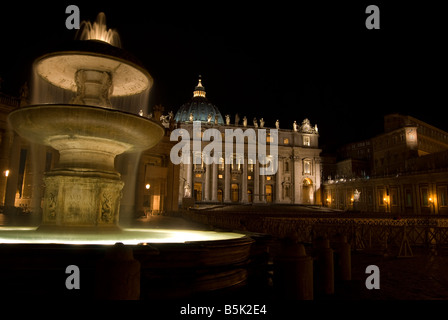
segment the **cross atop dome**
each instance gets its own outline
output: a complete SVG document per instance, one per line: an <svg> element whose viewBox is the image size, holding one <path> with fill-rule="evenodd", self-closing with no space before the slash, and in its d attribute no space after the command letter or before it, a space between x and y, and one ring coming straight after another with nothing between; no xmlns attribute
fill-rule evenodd
<svg viewBox="0 0 448 320"><path fill-rule="evenodd" d="M193 97L201 97L205 98L206 93L201 81L201 75L199 75L199 80L197 86L195 87L195 91L193 93Z"/></svg>

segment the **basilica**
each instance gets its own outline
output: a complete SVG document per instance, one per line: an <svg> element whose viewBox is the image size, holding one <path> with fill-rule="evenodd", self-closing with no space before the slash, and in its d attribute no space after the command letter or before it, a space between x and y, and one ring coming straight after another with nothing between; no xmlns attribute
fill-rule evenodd
<svg viewBox="0 0 448 320"><path fill-rule="evenodd" d="M197 121L201 123L201 134L210 127L219 131L222 136L222 146L221 150L225 150L226 138L225 129L253 129L256 135L257 140L266 139L266 145L277 143L276 169L266 174L260 174L260 170L265 162L247 157L247 152L241 153L235 152L225 157L224 152L220 154L218 163L206 164L202 158L201 153L192 151L189 158L199 160L180 164L179 197L179 205L187 197L191 196L196 203L278 203L301 204L317 204L321 202L321 171L318 142L319 135L317 125L312 126L309 120L305 119L299 124L295 121L286 128L282 128L277 120L275 125L278 135L274 138L266 127L262 117L259 121L255 118L249 122L246 116L237 114L233 117L227 114L224 118L218 108L206 99L206 92L200 78L198 83L189 102L182 105L174 116L174 120L178 127L187 130L192 140L194 138L193 123ZM248 140L243 142L243 150L248 150ZM232 138L231 144L241 143Z"/></svg>

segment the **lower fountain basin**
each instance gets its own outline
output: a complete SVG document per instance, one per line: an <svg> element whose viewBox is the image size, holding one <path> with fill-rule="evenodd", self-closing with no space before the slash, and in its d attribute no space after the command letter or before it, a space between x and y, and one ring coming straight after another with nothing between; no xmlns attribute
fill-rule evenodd
<svg viewBox="0 0 448 320"><path fill-rule="evenodd" d="M33 298L44 297L48 299L73 298L92 299L96 288L98 263L105 257L107 250L119 241L132 249L134 258L140 263L140 285L141 289L140 300L154 300L216 295L237 290L247 284L248 274L247 266L250 260L251 248L254 241L246 235L230 232L163 229L123 229L118 233L49 233L37 231L35 227L1 227L0 232L0 279L2 286L0 297L10 298ZM64 284L67 277L66 268L70 265L75 265L80 269L81 279L81 290L67 290Z"/></svg>

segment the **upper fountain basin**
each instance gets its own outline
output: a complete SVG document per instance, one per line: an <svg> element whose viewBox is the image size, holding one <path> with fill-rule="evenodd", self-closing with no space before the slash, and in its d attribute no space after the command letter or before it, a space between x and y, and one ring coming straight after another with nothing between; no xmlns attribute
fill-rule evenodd
<svg viewBox="0 0 448 320"><path fill-rule="evenodd" d="M34 70L44 79L57 87L76 92L77 88L75 75L78 70L92 70L106 72L111 75L113 82L113 88L111 96L128 96L137 94L149 89L153 83L153 79L140 62L132 55L124 50L96 40L84 40L71 42L70 46L59 51L52 52L44 55L35 60L34 65Z"/></svg>

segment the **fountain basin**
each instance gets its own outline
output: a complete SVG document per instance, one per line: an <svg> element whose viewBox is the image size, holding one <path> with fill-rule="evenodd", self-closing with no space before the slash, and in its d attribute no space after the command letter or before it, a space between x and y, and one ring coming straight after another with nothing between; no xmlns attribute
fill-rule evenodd
<svg viewBox="0 0 448 320"><path fill-rule="evenodd" d="M58 87L75 92L77 91L77 86L75 74L80 70L94 70L111 74L113 79L113 89L112 96L128 96L140 93L145 90L149 89L153 83L153 79L137 60L128 53L121 49L100 41L91 40L87 41L76 41L70 44L71 47L66 50L53 52L44 55L34 61L34 68L41 77L50 83Z"/></svg>
<svg viewBox="0 0 448 320"><path fill-rule="evenodd" d="M105 153L139 152L150 148L157 144L164 134L164 128L155 121L133 114L117 110L91 106L66 104L59 104L55 105L32 105L15 110L11 112L8 119L16 132L21 136L32 142L51 146L58 150L68 147L79 149L88 149L88 144L95 144L93 150L97 150L100 146L106 148ZM77 145L77 140L81 141ZM109 143L113 145L108 147Z"/></svg>
<svg viewBox="0 0 448 320"><path fill-rule="evenodd" d="M45 189L43 207L42 228L65 227L118 229L118 221L121 193L124 184L114 166L115 157L124 152L138 152L151 148L159 142L165 132L163 127L152 120L118 110L82 105L61 105L35 105L18 109L10 113L8 120L19 135L32 142L50 146L59 151L60 159L53 169L45 173L44 181Z"/></svg>
<svg viewBox="0 0 448 320"><path fill-rule="evenodd" d="M0 255L3 257L0 262L0 278L3 288L0 293L8 297L32 297L43 296L58 299L62 297L71 298L75 297L91 299L95 290L96 280L95 272L98 262L103 259L108 249L116 242L122 242L133 251L134 258L141 263L141 299L165 299L189 297L230 290L246 285L247 279L247 264L250 258L251 247L254 242L250 237L239 233L192 230L160 229L123 229L121 233L112 234L52 233L37 232L35 227L2 227L0 231ZM80 269L82 290L74 291L67 290L64 285L66 275L65 268L69 265L76 265Z"/></svg>

